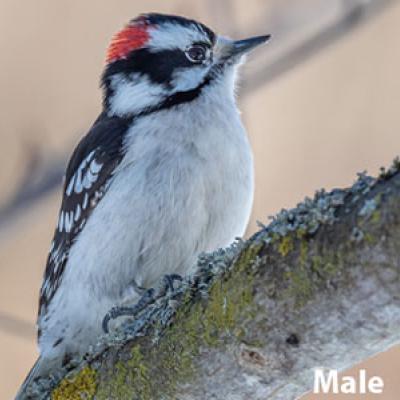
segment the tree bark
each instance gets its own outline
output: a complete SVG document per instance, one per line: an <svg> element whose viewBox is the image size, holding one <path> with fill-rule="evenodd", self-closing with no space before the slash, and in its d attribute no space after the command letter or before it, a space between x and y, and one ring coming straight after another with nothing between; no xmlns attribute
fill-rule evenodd
<svg viewBox="0 0 400 400"><path fill-rule="evenodd" d="M53 399L199 399L252 399L291 400L312 389L314 368L323 367L343 370L400 342L400 325L400 183L399 162L375 179L362 175L350 189L318 192L313 200L307 199L293 210L281 212L268 227L264 227L247 242L239 242L229 249L200 257L196 275L182 284L175 292L163 294L158 301L145 309L134 322L126 323L113 335L101 341L90 356L67 374L55 388L45 384L35 389L37 398L48 396L51 390Z"/></svg>

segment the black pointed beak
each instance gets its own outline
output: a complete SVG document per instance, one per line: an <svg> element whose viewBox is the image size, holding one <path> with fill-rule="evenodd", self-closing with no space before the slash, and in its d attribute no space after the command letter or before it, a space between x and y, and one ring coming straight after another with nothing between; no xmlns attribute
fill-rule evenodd
<svg viewBox="0 0 400 400"><path fill-rule="evenodd" d="M256 47L267 42L270 39L271 35L262 35L264 36L259 36L253 37L246 39L235 41L232 43L231 52L230 56L235 56L240 55L246 53L250 51Z"/></svg>

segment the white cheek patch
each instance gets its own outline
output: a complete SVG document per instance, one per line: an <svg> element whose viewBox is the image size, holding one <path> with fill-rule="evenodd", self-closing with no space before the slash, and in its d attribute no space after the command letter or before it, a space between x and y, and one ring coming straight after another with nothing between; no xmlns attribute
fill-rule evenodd
<svg viewBox="0 0 400 400"><path fill-rule="evenodd" d="M111 113L120 116L132 113L137 113L149 107L157 105L162 100L166 94L162 86L151 83L148 78L139 74L131 75L129 80L120 74L117 74L111 78L111 87L114 92L110 100L110 107Z"/></svg>
<svg viewBox="0 0 400 400"><path fill-rule="evenodd" d="M179 48L183 50L193 42L208 42L209 40L208 36L200 27L190 26L192 27L187 27L172 23L165 23L153 29L149 29L150 39L149 43L151 48L167 50Z"/></svg>
<svg viewBox="0 0 400 400"><path fill-rule="evenodd" d="M194 66L189 68L183 68L179 69L174 73L173 78L171 83L175 90L180 92L183 91L187 91L195 88L199 86L204 80L209 70L206 66Z"/></svg>

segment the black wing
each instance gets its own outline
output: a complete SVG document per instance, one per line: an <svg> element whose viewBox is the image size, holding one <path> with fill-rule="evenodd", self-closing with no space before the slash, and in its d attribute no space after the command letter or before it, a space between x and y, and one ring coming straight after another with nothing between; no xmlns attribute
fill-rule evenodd
<svg viewBox="0 0 400 400"><path fill-rule="evenodd" d="M47 261L44 278L40 294L39 307L39 316L45 314L47 307L60 285L70 249L79 234L96 206L103 196L111 182L113 173L123 156L123 138L129 127L130 120L117 117L107 117L103 112L96 121L87 135L83 138L74 151L67 168L63 191L63 197L58 222Z"/></svg>

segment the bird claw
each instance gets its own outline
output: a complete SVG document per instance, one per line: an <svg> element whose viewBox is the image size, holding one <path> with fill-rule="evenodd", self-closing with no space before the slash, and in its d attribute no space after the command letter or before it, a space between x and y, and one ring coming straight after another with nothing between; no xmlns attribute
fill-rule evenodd
<svg viewBox="0 0 400 400"><path fill-rule="evenodd" d="M173 293L176 290L173 283L177 281L182 282L183 280L182 276L181 276L177 274L168 274L170 275L165 275L162 280L162 284L164 285L164 292L169 290L170 291Z"/></svg>
<svg viewBox="0 0 400 400"><path fill-rule="evenodd" d="M176 290L173 283L177 281L182 282L183 278L177 274L170 274L163 277L158 293L156 293L155 289L151 288L145 291L143 295L139 300L134 306L118 306L114 307L107 313L103 319L102 323L102 327L103 331L107 334L109 333L109 325L110 321L118 318L124 316L135 317L145 308L149 305L154 303L160 298L170 291L172 293Z"/></svg>

